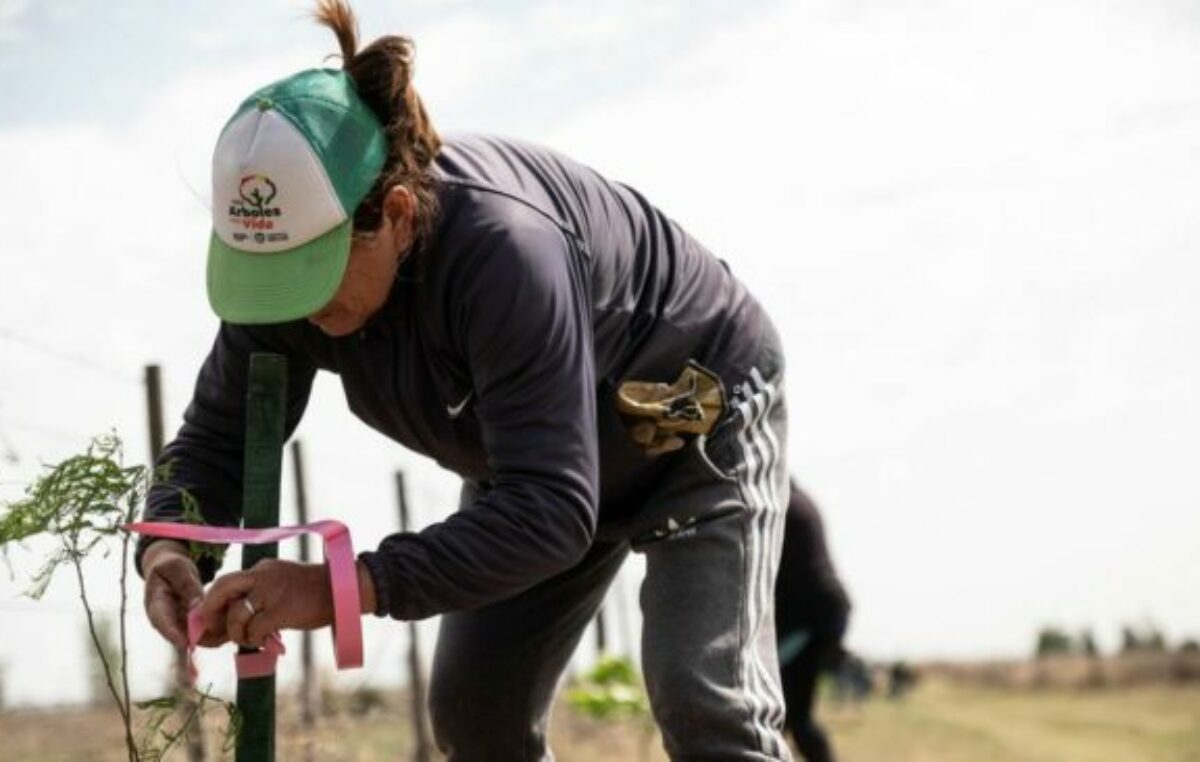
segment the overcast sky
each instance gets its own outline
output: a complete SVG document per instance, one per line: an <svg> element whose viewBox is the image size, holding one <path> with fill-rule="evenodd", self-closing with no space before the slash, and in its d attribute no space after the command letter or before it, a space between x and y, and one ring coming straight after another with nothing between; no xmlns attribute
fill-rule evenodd
<svg viewBox="0 0 1200 762"><path fill-rule="evenodd" d="M365 38L396 31L417 39L419 88L439 129L500 132L548 144L638 188L719 254L765 303L784 333L790 368L791 467L824 508L832 551L856 604L849 645L875 658L1022 656L1042 623L1094 628L1109 648L1122 621L1154 620L1173 638L1200 636L1200 351L1200 5L1182 0L815 0L811 2L454 2L357 2ZM0 2L0 499L13 498L43 463L80 449L91 435L114 428L126 437L131 462L146 458L141 366L163 363L171 427L176 425L216 326L203 294L210 154L218 131L242 97L264 83L321 63L337 46L294 2ZM336 378L322 377L299 433L308 449L313 509L351 523L358 546L369 547L395 528L391 470L408 470L421 523L436 521L455 505L455 478L367 430L348 413ZM67 576L37 605L18 597L43 545L11 556L16 579L0 574L0 653L9 701L74 700L84 694L83 638ZM350 679L386 682L399 676L403 628L380 622L368 630L369 671ZM151 692L164 678L164 653L134 609L140 687ZM218 683L232 667L222 653L204 663ZM639 570L633 563L621 583L632 600ZM97 586L116 573L111 561L92 570Z"/></svg>

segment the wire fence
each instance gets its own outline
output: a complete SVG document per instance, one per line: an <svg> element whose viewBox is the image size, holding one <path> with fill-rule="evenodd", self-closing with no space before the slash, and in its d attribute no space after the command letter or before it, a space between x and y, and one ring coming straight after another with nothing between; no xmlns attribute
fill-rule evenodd
<svg viewBox="0 0 1200 762"><path fill-rule="evenodd" d="M142 379L104 361L100 360L56 347L53 342L24 334L7 327L0 326L0 338L65 363L76 368L122 384L142 384Z"/></svg>

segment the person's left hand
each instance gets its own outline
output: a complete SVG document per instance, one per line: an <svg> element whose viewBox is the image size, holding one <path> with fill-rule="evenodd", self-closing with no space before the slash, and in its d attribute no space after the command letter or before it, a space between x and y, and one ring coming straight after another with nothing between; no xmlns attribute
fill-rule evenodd
<svg viewBox="0 0 1200 762"><path fill-rule="evenodd" d="M218 578L212 585L200 604L205 630L199 644L209 647L218 646L230 641L249 647L260 648L270 633L285 629L311 630L330 625L333 620L333 604L327 568L324 564L308 564L269 559L260 562L249 570L231 573Z"/></svg>

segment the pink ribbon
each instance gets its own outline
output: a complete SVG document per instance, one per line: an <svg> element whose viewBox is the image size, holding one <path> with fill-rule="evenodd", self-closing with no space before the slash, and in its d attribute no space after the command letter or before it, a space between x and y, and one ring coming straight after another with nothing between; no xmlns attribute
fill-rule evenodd
<svg viewBox="0 0 1200 762"><path fill-rule="evenodd" d="M165 522L141 522L124 525L126 530L160 538L211 543L263 544L277 542L307 533L319 535L323 540L330 581L334 613L332 628L336 663L339 670L363 666L363 648L360 601L356 568L350 534L346 526L336 520L323 520L301 525L258 529L247 529ZM274 674L277 660L285 651L280 633L270 633L262 649L236 654L235 661L239 679L268 676ZM194 651L205 628L199 607L194 607L187 616L189 675L194 684L197 674L193 659Z"/></svg>

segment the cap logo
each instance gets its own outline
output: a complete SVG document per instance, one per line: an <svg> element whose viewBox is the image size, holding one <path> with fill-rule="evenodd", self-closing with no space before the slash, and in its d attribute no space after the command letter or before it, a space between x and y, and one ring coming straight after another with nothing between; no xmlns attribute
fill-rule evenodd
<svg viewBox="0 0 1200 762"><path fill-rule="evenodd" d="M229 202L229 214L230 222L241 222L241 226L248 230L269 230L275 227L275 223L270 218L283 215L283 209L270 205L276 194L275 183L265 175L244 175L238 185L238 197Z"/></svg>
<svg viewBox="0 0 1200 762"><path fill-rule="evenodd" d="M265 175L247 175L240 180L239 191L240 201L261 213L274 198L277 191L275 184Z"/></svg>

